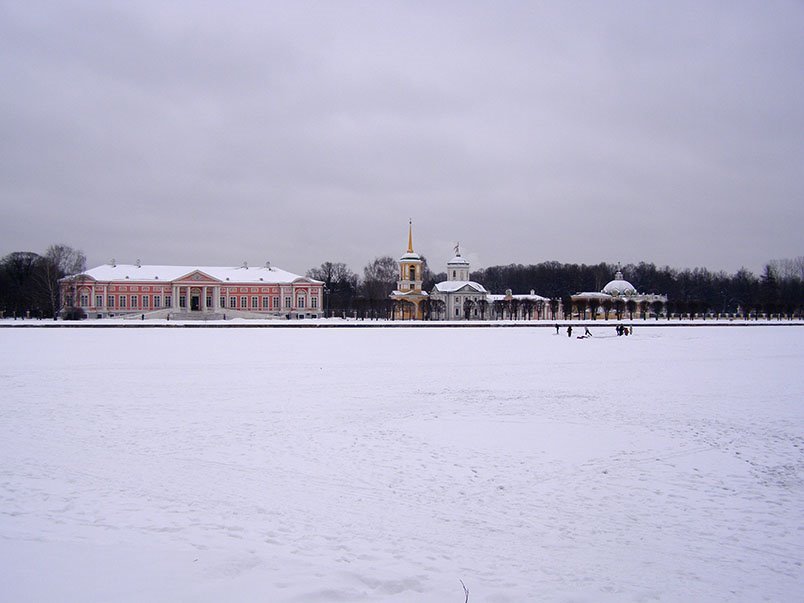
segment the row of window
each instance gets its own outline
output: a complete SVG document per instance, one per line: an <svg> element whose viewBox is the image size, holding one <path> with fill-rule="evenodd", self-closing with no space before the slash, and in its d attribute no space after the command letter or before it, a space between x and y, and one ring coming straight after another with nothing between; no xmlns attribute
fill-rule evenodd
<svg viewBox="0 0 804 603"><path fill-rule="evenodd" d="M280 308L280 297L276 296L271 300L269 296L253 296L240 296L239 301L237 296L230 296L228 300L228 306L226 297L220 297L220 308L228 307L233 309L259 309ZM151 296L145 295L140 296L136 295L124 296L108 295L107 300L107 308L112 309L118 308L123 309L127 308L134 309L157 309L162 308L162 296L158 295L153 296L153 305L150 305ZM89 307L89 295L83 292L80 296L80 306ZM306 308L306 296L300 294L297 298L297 308ZM284 301L284 309L291 309L292 296L285 296ZM310 297L310 308L318 309L318 297ZM103 306L103 295L96 295L95 306L99 308ZM165 308L172 307L172 297L167 294L164 298ZM179 299L179 308L187 308L186 296L182 295ZM205 308L211 308L213 299L210 295L205 298ZM269 299L274 304L269 307Z"/></svg>

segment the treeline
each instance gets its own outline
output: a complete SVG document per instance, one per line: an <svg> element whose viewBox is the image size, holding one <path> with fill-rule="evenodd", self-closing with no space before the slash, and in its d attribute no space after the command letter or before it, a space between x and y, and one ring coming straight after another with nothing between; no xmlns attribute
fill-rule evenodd
<svg viewBox="0 0 804 603"><path fill-rule="evenodd" d="M51 245L42 255L32 252L13 252L0 259L0 317L46 318L55 316L61 307L59 280L65 276L86 270L86 259L83 253L66 245Z"/></svg>
<svg viewBox="0 0 804 603"><path fill-rule="evenodd" d="M761 275L757 276L744 268L733 274L701 268L679 270L644 262L622 266L623 278L633 284L639 292L667 295L668 301L663 309L663 313L695 315L708 314L773 315L800 316L804 310L804 256L792 259L776 260L767 263ZM554 300L563 300L566 307L570 295L580 292L600 291L614 276L619 266L612 264L569 264L550 261L532 265L514 264L490 267L471 273L471 279L485 286L490 292L501 294L509 290L516 294L535 293ZM330 314L385 317L391 314L392 306L387 297L396 286L398 268L396 260L384 255L368 264L359 276L342 262L327 262L306 272L308 276L324 281L327 292L327 310ZM428 292L435 283L446 279L446 273L434 274L428 269L425 261L423 288Z"/></svg>
<svg viewBox="0 0 804 603"><path fill-rule="evenodd" d="M669 301L663 309L665 314L724 314L801 316L804 311L804 255L796 258L768 262L759 277L744 268L732 274L699 268L680 270L644 262L622 266L623 276L641 292L667 295ZM53 317L61 308L58 279L86 270L86 258L82 252L64 244L50 246L43 254L16 251L0 259L0 317ZM390 256L381 256L368 263L358 275L342 262L326 262L307 271L307 276L325 282L325 312L329 315L388 318L394 309L388 295L397 287L398 261ZM471 278L485 286L490 292L501 294L510 289L514 294L536 293L553 300L563 300L566 307L570 294L587 291L600 291L614 276L618 266L606 263L590 265L550 261L531 265L514 264L489 267L472 273ZM435 283L447 279L446 273L432 273L423 257L423 288L429 292Z"/></svg>
<svg viewBox="0 0 804 603"><path fill-rule="evenodd" d="M804 255L794 259L769 261L759 277L744 268L733 274L701 268L679 270L644 262L622 266L623 278L633 284L640 293L664 294L668 297L667 311L671 313L720 314L782 314L791 316L804 311ZM515 293L535 292L551 299L562 299L573 293L599 291L612 279L617 269L616 265L604 263L593 265L545 262L535 265L521 265L495 266L471 273L471 278L483 284L491 291L498 292L510 289Z"/></svg>

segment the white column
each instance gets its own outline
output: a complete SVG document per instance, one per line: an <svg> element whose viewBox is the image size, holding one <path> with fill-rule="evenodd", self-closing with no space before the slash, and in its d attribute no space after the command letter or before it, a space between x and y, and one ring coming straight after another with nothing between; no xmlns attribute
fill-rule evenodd
<svg viewBox="0 0 804 603"><path fill-rule="evenodd" d="M202 312L206 312L207 310L206 304L207 292L207 286L203 286L202 289L201 295L202 297L200 305Z"/></svg>
<svg viewBox="0 0 804 603"><path fill-rule="evenodd" d="M213 286L213 311L217 313L220 309L219 300L220 302L220 286Z"/></svg>
<svg viewBox="0 0 804 603"><path fill-rule="evenodd" d="M171 288L171 310L176 311L178 304L178 289L176 285L172 283Z"/></svg>

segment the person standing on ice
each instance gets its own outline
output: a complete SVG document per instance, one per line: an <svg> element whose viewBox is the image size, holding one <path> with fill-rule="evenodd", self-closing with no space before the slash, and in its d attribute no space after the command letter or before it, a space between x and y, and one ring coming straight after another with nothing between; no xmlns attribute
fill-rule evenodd
<svg viewBox="0 0 804 603"><path fill-rule="evenodd" d="M568 337L570 337L571 339L572 333L572 326L570 325L567 330Z"/></svg>
<svg viewBox="0 0 804 603"><path fill-rule="evenodd" d="M556 334L559 334L559 325L557 323L555 324Z"/></svg>
<svg viewBox="0 0 804 603"><path fill-rule="evenodd" d="M586 337L592 337L592 334L588 328L588 326L585 326L584 335Z"/></svg>

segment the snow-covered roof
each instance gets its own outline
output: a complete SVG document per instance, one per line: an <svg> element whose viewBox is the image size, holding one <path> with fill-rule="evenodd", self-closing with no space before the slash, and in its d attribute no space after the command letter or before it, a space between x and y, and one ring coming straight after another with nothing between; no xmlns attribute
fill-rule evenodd
<svg viewBox="0 0 804 603"><path fill-rule="evenodd" d="M415 297L428 296L427 292L420 290L407 290L405 291L395 290L391 292L391 296L396 297L403 297L408 296Z"/></svg>
<svg viewBox="0 0 804 603"><path fill-rule="evenodd" d="M606 293L598 292L580 292L570 296L573 298L580 297L588 299L597 299L601 300L612 299L612 296Z"/></svg>
<svg viewBox="0 0 804 603"><path fill-rule="evenodd" d="M407 252L399 259L402 261L421 261L421 257L418 253L410 251L411 252Z"/></svg>
<svg viewBox="0 0 804 603"><path fill-rule="evenodd" d="M489 302L499 301L503 301L510 299L536 301L550 301L549 298L544 297L534 293L535 294L515 294L511 295L505 294L489 294L487 297Z"/></svg>
<svg viewBox="0 0 804 603"><path fill-rule="evenodd" d="M321 282L274 267L261 266L255 267L166 266L162 265L153 265L105 264L68 278L72 278L76 276L87 276L97 281L164 281L171 282L194 273L199 272L221 282L283 284L290 283L300 280L315 284L321 284Z"/></svg>
<svg viewBox="0 0 804 603"><path fill-rule="evenodd" d="M476 282L472 281L443 281L435 284L434 289L440 293L454 293L466 287L468 287L474 290L478 293L487 293L487 290L483 286Z"/></svg>
<svg viewBox="0 0 804 603"><path fill-rule="evenodd" d="M623 275L621 271L618 270L613 281L611 281L603 288L602 292L607 294L616 296L627 295L635 295L637 292L635 287L629 282L623 279Z"/></svg>
<svg viewBox="0 0 804 603"><path fill-rule="evenodd" d="M470 265L469 261L459 255L454 256L447 264L449 267L456 266L464 266L468 267Z"/></svg>

